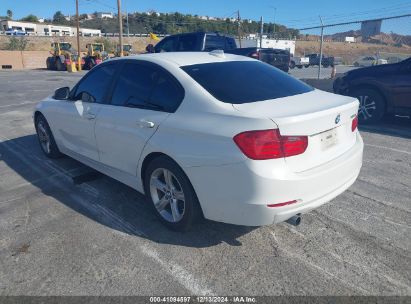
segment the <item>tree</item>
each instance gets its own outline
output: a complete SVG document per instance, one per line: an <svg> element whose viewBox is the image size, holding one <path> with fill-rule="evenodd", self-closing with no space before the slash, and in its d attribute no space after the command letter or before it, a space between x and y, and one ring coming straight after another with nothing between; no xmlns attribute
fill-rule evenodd
<svg viewBox="0 0 411 304"><path fill-rule="evenodd" d="M21 19L20 21L23 21L37 23L38 21L38 20L37 16L36 16L32 14L29 15Z"/></svg>
<svg viewBox="0 0 411 304"><path fill-rule="evenodd" d="M7 13L7 18L11 20L13 16L13 13L9 8L6 13Z"/></svg>
<svg viewBox="0 0 411 304"><path fill-rule="evenodd" d="M61 11L57 11L53 16L53 23L60 24L65 24L67 20L66 21L65 17Z"/></svg>

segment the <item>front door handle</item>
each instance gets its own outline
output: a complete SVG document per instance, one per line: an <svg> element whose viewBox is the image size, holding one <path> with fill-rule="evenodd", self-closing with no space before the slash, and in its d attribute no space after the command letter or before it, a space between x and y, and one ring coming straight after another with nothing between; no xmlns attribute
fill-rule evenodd
<svg viewBox="0 0 411 304"><path fill-rule="evenodd" d="M86 113L86 118L90 120L95 119L96 115L92 113Z"/></svg>
<svg viewBox="0 0 411 304"><path fill-rule="evenodd" d="M138 123L139 126L143 128L153 128L155 126L154 122L144 120L140 120Z"/></svg>

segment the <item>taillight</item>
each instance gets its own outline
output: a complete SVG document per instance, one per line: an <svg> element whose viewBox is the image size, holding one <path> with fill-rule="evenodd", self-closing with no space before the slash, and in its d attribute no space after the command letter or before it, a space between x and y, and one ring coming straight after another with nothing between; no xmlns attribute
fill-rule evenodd
<svg viewBox="0 0 411 304"><path fill-rule="evenodd" d="M353 132L357 129L358 125L358 115L356 115L354 119L352 121L352 132Z"/></svg>
<svg viewBox="0 0 411 304"><path fill-rule="evenodd" d="M255 58L253 59L258 59L258 61L260 56L259 55L259 51L257 51L252 53L251 53L250 57Z"/></svg>
<svg viewBox="0 0 411 304"><path fill-rule="evenodd" d="M292 156L304 153L308 144L308 140L307 136L282 136L277 128L268 130L249 131L238 134L233 138L235 142L240 149L248 158L256 160L274 159L279 158Z"/></svg>

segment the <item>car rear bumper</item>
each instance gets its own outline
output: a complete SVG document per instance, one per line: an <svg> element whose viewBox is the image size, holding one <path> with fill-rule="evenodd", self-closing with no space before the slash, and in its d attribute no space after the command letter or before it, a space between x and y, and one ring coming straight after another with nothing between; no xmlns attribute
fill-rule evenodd
<svg viewBox="0 0 411 304"><path fill-rule="evenodd" d="M198 167L184 168L192 183L200 202L205 217L212 220L234 224L250 226L259 226L282 222L297 214L303 214L328 202L349 188L355 181L358 176L362 164L363 142L358 131L355 145L344 154L329 162L303 172L295 173L289 171L284 160L278 160L274 166L264 166L264 161L260 161L257 166L252 166L257 162L249 161L225 166L211 167ZM267 204L277 204L294 200L298 203L277 207L268 207Z"/></svg>

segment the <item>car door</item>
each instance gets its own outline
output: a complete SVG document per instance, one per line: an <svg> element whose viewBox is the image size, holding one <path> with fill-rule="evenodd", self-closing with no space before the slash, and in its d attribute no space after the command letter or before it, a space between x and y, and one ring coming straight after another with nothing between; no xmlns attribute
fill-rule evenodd
<svg viewBox="0 0 411 304"><path fill-rule="evenodd" d="M386 74L383 80L386 86L389 91L390 98L392 103L394 107L399 108L411 108L411 59L407 60L396 64L396 68L390 72Z"/></svg>
<svg viewBox="0 0 411 304"><path fill-rule="evenodd" d="M93 160L99 161L99 155L94 132L95 120L100 110L101 104L105 102L107 89L110 85L116 70L116 64L104 64L104 65L96 67L83 77L70 94L69 100L63 101L55 101L59 103L55 108L52 119L53 131L57 133L57 137L60 145L70 151Z"/></svg>
<svg viewBox="0 0 411 304"><path fill-rule="evenodd" d="M143 149L150 137L155 133L161 122L177 109L184 97L184 89L172 75L155 64L142 61L130 60L124 60L125 63L120 72L110 95L110 104L102 105L96 123L95 132L100 154L100 161L106 165L119 170L129 175L136 176L138 162Z"/></svg>

